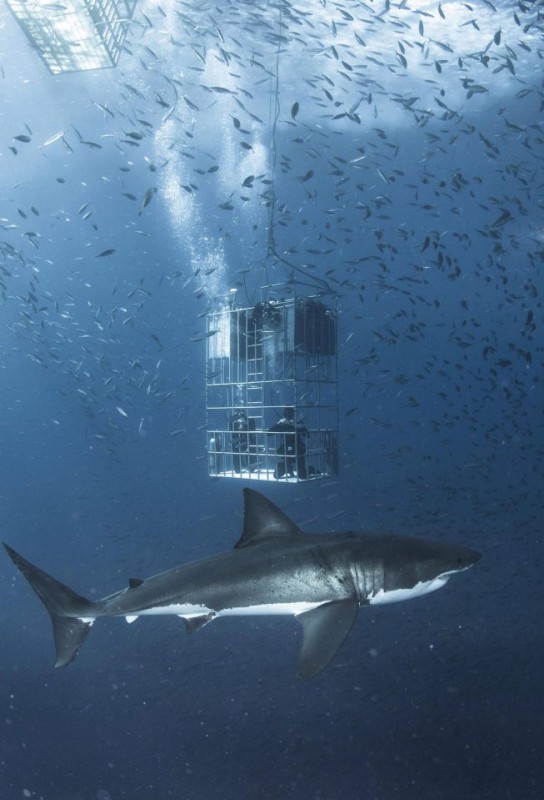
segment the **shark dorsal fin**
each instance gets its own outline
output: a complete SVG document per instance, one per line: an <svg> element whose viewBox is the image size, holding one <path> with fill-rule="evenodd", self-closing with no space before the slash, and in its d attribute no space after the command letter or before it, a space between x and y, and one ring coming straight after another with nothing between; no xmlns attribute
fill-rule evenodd
<svg viewBox="0 0 544 800"><path fill-rule="evenodd" d="M135 588L141 585L144 581L140 579L132 578L130 578L128 582L129 584L129 589Z"/></svg>
<svg viewBox="0 0 544 800"><path fill-rule="evenodd" d="M260 543L272 539L282 538L286 539L302 535L302 531L279 509L269 500L257 491L245 487L244 492L244 525L242 535L235 547L239 548Z"/></svg>

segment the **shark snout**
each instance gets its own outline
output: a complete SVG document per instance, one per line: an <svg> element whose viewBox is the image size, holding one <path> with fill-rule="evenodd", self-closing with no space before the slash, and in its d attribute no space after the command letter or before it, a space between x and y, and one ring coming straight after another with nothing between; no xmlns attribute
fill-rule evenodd
<svg viewBox="0 0 544 800"><path fill-rule="evenodd" d="M458 569L460 570L469 568L478 562L481 557L481 553L469 548L461 546L457 546L454 556L454 563L453 570Z"/></svg>

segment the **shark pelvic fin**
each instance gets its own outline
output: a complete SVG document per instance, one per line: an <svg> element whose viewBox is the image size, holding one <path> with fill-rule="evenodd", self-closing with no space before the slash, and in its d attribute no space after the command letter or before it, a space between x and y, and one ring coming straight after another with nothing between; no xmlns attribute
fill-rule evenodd
<svg viewBox="0 0 544 800"><path fill-rule="evenodd" d="M244 525L242 535L234 548L239 548L260 543L270 539L276 539L280 538L287 539L303 535L302 531L274 504L260 493L252 489L244 488Z"/></svg>
<svg viewBox="0 0 544 800"><path fill-rule="evenodd" d="M7 553L45 605L51 617L56 649L56 658L55 667L61 667L70 663L77 655L93 623L95 614L95 604L82 597L69 588L26 560L8 545L4 544Z"/></svg>
<svg viewBox="0 0 544 800"><path fill-rule="evenodd" d="M303 627L303 639L298 661L297 678L302 681L310 679L318 674L333 660L348 634L356 618L359 602L355 599L345 599L324 604L297 616Z"/></svg>

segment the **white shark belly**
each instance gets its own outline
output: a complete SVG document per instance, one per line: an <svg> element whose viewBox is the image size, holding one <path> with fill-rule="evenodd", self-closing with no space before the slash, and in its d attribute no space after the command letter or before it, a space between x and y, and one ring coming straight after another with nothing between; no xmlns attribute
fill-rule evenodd
<svg viewBox="0 0 544 800"><path fill-rule="evenodd" d="M323 604L322 602L309 602L301 601L299 602L264 604L223 609L215 615L218 617L225 616L242 616L265 615L289 615L296 616L307 611L309 611Z"/></svg>
<svg viewBox="0 0 544 800"><path fill-rule="evenodd" d="M429 593L437 590L445 585L449 579L449 575L444 574L431 580L417 583L414 587L385 591L382 588L372 595L367 596L367 601L371 604L384 604L409 600Z"/></svg>
<svg viewBox="0 0 544 800"><path fill-rule="evenodd" d="M141 610L136 613L125 615L126 621L130 623L136 620L139 616L158 615L174 615L184 619L189 619L209 616L214 618L232 616L281 615L290 615L295 616L320 606L322 602L293 602L289 603L282 603L264 604L226 608L217 611L204 605L189 604L185 603L164 605Z"/></svg>
<svg viewBox="0 0 544 800"><path fill-rule="evenodd" d="M188 619L205 616L212 614L216 614L214 610L209 608L203 604L179 603L155 606L141 610L132 614L125 615L126 621L131 622L139 616L158 615L173 615Z"/></svg>

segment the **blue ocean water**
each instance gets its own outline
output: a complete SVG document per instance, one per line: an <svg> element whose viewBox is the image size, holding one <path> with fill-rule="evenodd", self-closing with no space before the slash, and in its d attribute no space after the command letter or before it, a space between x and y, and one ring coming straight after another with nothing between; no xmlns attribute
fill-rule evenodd
<svg viewBox="0 0 544 800"><path fill-rule="evenodd" d="M204 315L220 294L235 286L241 301L256 302L260 285L296 278L310 292L326 283L339 309L340 473L337 479L297 485L267 484L263 491L305 530L378 530L454 540L483 552L481 562L440 591L415 602L361 610L353 631L331 666L313 682L297 683L294 673L301 632L296 621L281 616L220 620L189 638L177 618L98 621L74 664L56 671L48 615L7 557L0 558L1 698L0 796L6 800L206 800L261 797L267 800L429 800L543 798L544 769L539 746L543 694L541 605L543 432L542 395L543 194L542 27L540 4L329 2L188 2L138 3L116 68L51 76L5 6L1 6L0 395L0 527L3 540L85 596L95 599L162 570L232 548L241 533L243 481L211 480L206 473Z"/></svg>

